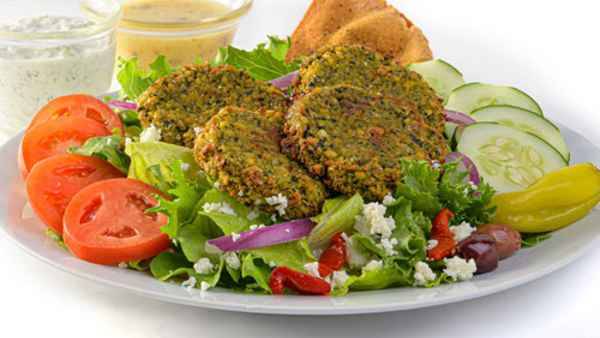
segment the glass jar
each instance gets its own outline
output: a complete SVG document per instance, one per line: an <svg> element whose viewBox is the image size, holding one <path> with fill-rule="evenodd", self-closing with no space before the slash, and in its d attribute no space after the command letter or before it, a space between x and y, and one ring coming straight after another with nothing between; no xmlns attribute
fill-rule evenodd
<svg viewBox="0 0 600 338"><path fill-rule="evenodd" d="M107 92L111 86L115 66L116 44L116 29L120 16L120 3L116 0L63 0L59 2L46 0L3 0L0 15L0 143L25 126L36 112L51 99L60 96L75 93L82 93L97 95Z"/></svg>
<svg viewBox="0 0 600 338"><path fill-rule="evenodd" d="M118 56L124 58L137 57L141 66L147 67L160 55L165 56L171 65L176 66L193 63L200 60L208 61L214 58L219 48L228 46L232 41L240 20L250 10L253 0L127 0L122 3L123 14L118 33Z"/></svg>

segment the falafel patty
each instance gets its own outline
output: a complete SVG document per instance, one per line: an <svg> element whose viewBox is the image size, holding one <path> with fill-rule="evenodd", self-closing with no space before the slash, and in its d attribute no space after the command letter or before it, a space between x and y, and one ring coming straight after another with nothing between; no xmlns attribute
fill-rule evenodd
<svg viewBox="0 0 600 338"><path fill-rule="evenodd" d="M430 125L411 101L393 97L387 97L359 88L346 85L317 88L297 100L290 109L284 129L286 136L282 143L283 148L293 158L303 163L311 174L321 177L328 188L337 192L348 195L358 192L368 201L380 201L393 190L402 175L400 159L440 160L447 154L447 144L442 132Z"/></svg>
<svg viewBox="0 0 600 338"><path fill-rule="evenodd" d="M193 147L195 139L207 121L222 108L229 105L244 107L252 110L264 108L280 111L286 111L289 105L288 99L279 89L267 83L253 79L250 75L245 72L228 65L213 67L209 65L188 65L154 83L141 97L139 101L139 114L142 125L146 127L153 125L161 130L161 139L165 142Z"/></svg>
<svg viewBox="0 0 600 338"><path fill-rule="evenodd" d="M443 103L436 93L418 73L408 70L397 63L392 59L361 46L336 46L325 48L305 59L299 71L299 76L295 84L295 95L299 96L308 93L314 88L346 84L366 89L387 96L393 96L410 100L415 103L418 111L423 115L430 126L441 131L444 127Z"/></svg>
<svg viewBox="0 0 600 338"><path fill-rule="evenodd" d="M257 205L261 210L271 213L278 212L282 218L291 219L313 216L319 213L321 207L326 198L326 189L321 182L310 177L304 168L281 152L280 143L282 135L281 130L284 120L284 113L267 110L252 111L245 108L226 107L208 121L203 132L196 140L194 151L197 163L207 174L218 182L220 188L246 205ZM275 200L287 199L287 208L282 208L282 204Z"/></svg>

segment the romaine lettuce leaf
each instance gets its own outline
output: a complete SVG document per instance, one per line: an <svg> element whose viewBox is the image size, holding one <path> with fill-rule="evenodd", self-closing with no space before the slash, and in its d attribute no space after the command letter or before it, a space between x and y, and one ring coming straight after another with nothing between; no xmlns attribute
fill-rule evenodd
<svg viewBox="0 0 600 338"><path fill-rule="evenodd" d="M164 56L159 56L150 66L150 70L148 71L143 70L136 57L129 59L119 59L117 79L120 84L122 94L126 99L134 101L151 85L160 78L170 74L175 70L168 62Z"/></svg>
<svg viewBox="0 0 600 338"><path fill-rule="evenodd" d="M69 153L85 156L94 156L107 161L120 170L125 173L129 172L130 158L123 152L122 141L122 137L116 134L109 136L94 137L87 140L84 144L79 147L73 147L68 150Z"/></svg>
<svg viewBox="0 0 600 338"><path fill-rule="evenodd" d="M183 278L192 276L196 278L198 284L204 281L212 287L216 286L219 281L224 265L224 260L212 261L216 268L211 274L199 274L194 270L193 265L183 255L170 252L163 252L153 259L150 264L150 270L153 276L161 281L165 281L177 277Z"/></svg>
<svg viewBox="0 0 600 338"><path fill-rule="evenodd" d="M312 218L317 224L308 237L308 242L311 248L318 249L327 245L332 236L339 232L347 232L351 231L357 216L363 211L364 202L362 198L358 193L350 198L340 197L326 201L324 205L322 214Z"/></svg>

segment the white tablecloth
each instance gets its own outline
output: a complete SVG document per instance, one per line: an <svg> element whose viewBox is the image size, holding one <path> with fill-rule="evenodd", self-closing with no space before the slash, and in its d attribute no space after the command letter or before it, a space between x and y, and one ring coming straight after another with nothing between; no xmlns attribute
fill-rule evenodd
<svg viewBox="0 0 600 338"><path fill-rule="evenodd" d="M53 269L30 257L7 241L0 239L0 295L1 337L104 337L433 337L600 337L597 327L600 304L600 268L600 249L595 249L568 267L536 282L495 295L467 302L422 310L376 315L326 318L308 317L279 317L230 313L167 304L138 297L86 281ZM543 106L548 117L578 130L595 143L600 145L600 123L598 97L599 62L600 50L597 34L600 30L596 1L469 1L465 0L443 1L392 1L426 32L436 55L456 65L469 81L480 81L513 85L530 93ZM252 47L268 34L289 35L308 4L308 0L256 0L255 8L240 29L236 43L243 47Z"/></svg>

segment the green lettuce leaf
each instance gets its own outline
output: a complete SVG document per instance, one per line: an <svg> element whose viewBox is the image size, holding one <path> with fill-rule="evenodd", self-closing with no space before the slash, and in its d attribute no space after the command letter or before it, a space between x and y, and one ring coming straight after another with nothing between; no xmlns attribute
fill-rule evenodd
<svg viewBox="0 0 600 338"><path fill-rule="evenodd" d="M112 135L110 136L94 137L87 140L84 144L79 147L73 147L68 150L69 153L85 156L92 156L100 158L107 161L120 170L125 173L129 172L130 158L124 152L122 146L122 137L118 135Z"/></svg>
<svg viewBox="0 0 600 338"><path fill-rule="evenodd" d="M290 39L280 39L276 37L270 36L268 45L260 44L253 50L247 51L230 46L220 49L215 59L212 64L217 65L227 64L246 71L254 78L258 80L268 81L288 74L299 69L299 62L285 63L285 56L291 44Z"/></svg>
<svg viewBox="0 0 600 338"><path fill-rule="evenodd" d="M269 280L272 268L267 265L264 260L258 257L251 254L246 254L241 262L242 263L241 272L241 277L251 279L254 283L249 283L245 286L248 290L253 291L259 290L267 293L271 292L269 284Z"/></svg>
<svg viewBox="0 0 600 338"><path fill-rule="evenodd" d="M550 238L551 238L551 232L546 232L542 233L522 233L521 236L521 244L523 248L529 248L534 247L538 245L544 241Z"/></svg>
<svg viewBox="0 0 600 338"><path fill-rule="evenodd" d="M175 69L171 67L164 56L159 56L150 66L150 70L148 71L143 70L136 57L128 59L119 59L117 79L121 87L121 92L125 99L136 101L143 92L158 79L172 73Z"/></svg>
<svg viewBox="0 0 600 338"><path fill-rule="evenodd" d="M146 183L154 186L161 191L166 191L171 188L171 184L174 180L171 168L174 162L178 161L188 168L184 172L187 179L196 181L202 187L206 189L212 187L212 185L198 166L194 158L193 150L188 148L166 143L158 142L147 142L145 143L133 142L126 145L125 152L131 159L131 164L129 168L128 177L140 180Z"/></svg>
<svg viewBox="0 0 600 338"><path fill-rule="evenodd" d="M362 198L358 193L350 198L340 197L326 201L324 205L322 214L312 218L317 224L308 237L308 242L311 248L317 249L326 246L333 235L339 232L350 232L354 225L356 218L363 211L364 202Z"/></svg>
<svg viewBox="0 0 600 338"><path fill-rule="evenodd" d="M412 202L415 210L421 211L431 218L435 216L437 212L442 209L438 196L439 191L438 186L440 171L433 169L426 161L416 161L402 160L402 168L403 176L401 181L397 186L396 197L403 197Z"/></svg>
<svg viewBox="0 0 600 338"><path fill-rule="evenodd" d="M212 287L216 286L220 280L224 264L223 258L216 262L212 261L216 268L213 273L200 275L193 269L193 264L186 259L183 255L170 252L164 252L153 258L150 264L150 270L152 275L159 280L164 281L178 277L182 279L189 277L196 277L198 287L202 281L207 283Z"/></svg>

